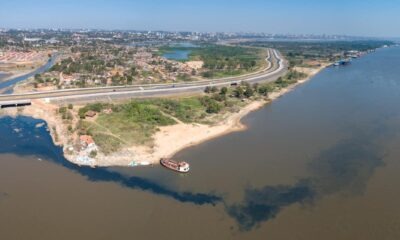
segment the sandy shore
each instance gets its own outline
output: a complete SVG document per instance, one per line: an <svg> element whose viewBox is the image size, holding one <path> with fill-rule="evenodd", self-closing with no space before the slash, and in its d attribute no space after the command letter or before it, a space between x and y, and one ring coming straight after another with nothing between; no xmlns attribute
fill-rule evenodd
<svg viewBox="0 0 400 240"><path fill-rule="evenodd" d="M256 101L249 104L237 113L230 114L223 118L225 119L215 125L191 124L180 123L170 126L160 127L160 129L154 136L154 142L153 147L138 146L134 146L113 154L106 156L99 154L97 157L95 165L98 166L126 166L134 162L139 165L158 164L160 159L164 157L171 157L177 152L185 148L192 146L228 133L245 129L246 127L240 123L240 119L249 113L262 107L267 101Z"/></svg>
<svg viewBox="0 0 400 240"><path fill-rule="evenodd" d="M324 64L317 68L309 68L295 67L294 70L307 74L307 77L296 82L296 83L289 86L288 87L272 93L269 95L269 99L272 101L280 97L296 88L297 86L306 82L313 78L314 76L330 65L331 64Z"/></svg>
<svg viewBox="0 0 400 240"><path fill-rule="evenodd" d="M239 112L231 114L219 123L213 126L198 124L189 124L181 123L171 126L161 127L159 132L156 133L154 137L154 147L151 149L133 147L130 151L135 151L135 161L139 162L143 161L147 163L158 163L160 158L165 157L171 157L176 153L188 147L199 144L208 140L230 133L237 131L245 130L247 128L239 121L245 116L251 112L259 109L268 103L276 99L293 90L297 86L306 82L326 67L328 65L324 65L318 68L297 68L294 70L305 73L309 76L288 87L275 92L269 95L268 101L262 100L252 102L240 110ZM105 164L112 164L120 161L121 165L125 165L126 161L114 159Z"/></svg>
<svg viewBox="0 0 400 240"><path fill-rule="evenodd" d="M25 115L40 119L44 119L47 123L55 145L63 146L65 155L68 160L79 165L104 166L118 166L141 165L158 164L161 157L171 157L176 153L186 148L229 133L246 129L246 127L239 121L245 116L251 112L261 108L266 104L278 98L294 89L297 86L307 81L327 66L324 65L319 68L312 69L306 68L296 68L295 70L309 74L307 78L299 81L295 84L270 94L267 100L252 101L238 112L225 115L220 122L214 125L194 124L186 124L181 122L171 126L160 127L160 130L153 137L154 143L151 147L145 146L132 146L115 153L106 156L100 153L90 163L77 161L77 153L68 154L68 149L72 148L73 140L78 136L73 136L68 132L67 127L57 112L58 106L45 103L41 100L34 100L31 107L16 109L5 109L3 113L9 115Z"/></svg>

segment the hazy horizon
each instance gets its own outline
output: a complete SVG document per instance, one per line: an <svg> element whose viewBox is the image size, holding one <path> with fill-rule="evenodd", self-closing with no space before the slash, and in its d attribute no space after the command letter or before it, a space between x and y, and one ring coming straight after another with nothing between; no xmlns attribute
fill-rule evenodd
<svg viewBox="0 0 400 240"><path fill-rule="evenodd" d="M250 2L238 0L229 1L223 0L188 1L174 0L168 2L157 0L151 2L118 0L112 2L103 0L99 1L88 0L84 1L73 0L56 2L47 0L33 3L26 0L0 2L0 28L15 29L88 29L121 30L181 31L204 32L246 32L280 34L342 35L387 38L395 38L400 36L400 29L395 26L400 19L397 13L400 11L400 1L381 2L375 0L365 1L357 0L349 1L339 0L331 2L324 2L312 0L302 2L291 0L285 0L278 2L254 0Z"/></svg>

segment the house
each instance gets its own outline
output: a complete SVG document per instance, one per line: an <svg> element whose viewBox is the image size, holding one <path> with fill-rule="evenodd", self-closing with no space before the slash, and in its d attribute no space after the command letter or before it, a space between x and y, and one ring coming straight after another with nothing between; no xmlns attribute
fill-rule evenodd
<svg viewBox="0 0 400 240"><path fill-rule="evenodd" d="M80 141L83 146L87 147L95 145L95 143L92 137L88 135L81 135L80 137Z"/></svg>
<svg viewBox="0 0 400 240"><path fill-rule="evenodd" d="M60 84L64 83L66 85L71 85L74 81L75 83L76 78L74 76L70 75L66 75L62 73L60 73Z"/></svg>
<svg viewBox="0 0 400 240"><path fill-rule="evenodd" d="M92 152L96 152L97 154L98 148L94 141L92 137L88 135L81 135L80 138L81 150L79 154L81 158L81 159L77 161L81 161L79 162L86 161L93 161L93 160L90 156Z"/></svg>

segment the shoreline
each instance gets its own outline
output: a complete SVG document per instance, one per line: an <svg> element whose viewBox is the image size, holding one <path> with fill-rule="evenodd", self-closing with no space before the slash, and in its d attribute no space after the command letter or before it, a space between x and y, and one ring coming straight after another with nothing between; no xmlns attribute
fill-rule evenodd
<svg viewBox="0 0 400 240"><path fill-rule="evenodd" d="M298 81L290 86L281 89L268 95L268 99L252 101L245 106L238 112L225 114L219 122L213 125L197 124L188 124L180 122L171 126L160 127L158 132L153 135L154 143L150 146L136 146L126 147L119 151L109 155L105 155L99 152L95 159L83 162L78 160L79 155L73 154L68 154L68 149L72 147L71 135L68 131L66 125L62 123L62 119L56 114L58 106L45 103L41 100L33 100L30 107L18 109L3 109L3 114L12 116L23 115L44 120L47 124L54 144L63 148L64 156L68 161L81 166L103 167L120 166L158 165L161 158L166 157L172 157L177 153L185 149L231 133L247 129L247 126L241 123L241 119L250 113L259 109L279 98L285 94L293 90L299 85L308 81L329 65L325 64L318 68L294 68L298 71L304 71L308 70L306 78Z"/></svg>

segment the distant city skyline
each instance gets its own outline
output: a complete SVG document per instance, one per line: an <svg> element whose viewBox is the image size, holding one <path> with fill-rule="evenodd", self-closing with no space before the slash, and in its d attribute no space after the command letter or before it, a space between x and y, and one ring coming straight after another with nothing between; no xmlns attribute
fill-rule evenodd
<svg viewBox="0 0 400 240"><path fill-rule="evenodd" d="M302 1L289 0L275 1L214 0L192 1L174 0L166 1L156 0L149 2L120 0L108 1L102 0L96 1L92 0L80 1L75 0L65 1L53 1L45 0L32 2L26 0L0 1L0 28L56 28L79 29L131 30L148 30L218 32L258 32L280 34L291 34L340 35L378 37L400 37L400 28L396 26L400 19L400 1L354 0L339 0L327 2L314 0Z"/></svg>

